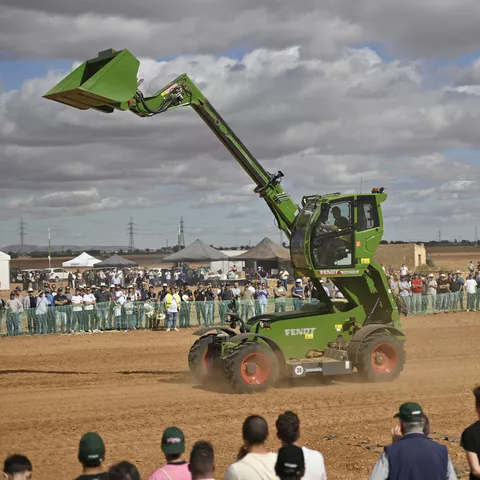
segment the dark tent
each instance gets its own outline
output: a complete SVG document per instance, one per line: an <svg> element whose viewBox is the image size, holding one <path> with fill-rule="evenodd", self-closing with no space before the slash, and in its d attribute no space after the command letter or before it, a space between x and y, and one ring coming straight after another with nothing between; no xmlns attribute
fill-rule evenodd
<svg viewBox="0 0 480 480"><path fill-rule="evenodd" d="M197 239L197 240L185 248L164 258L163 262L173 263L190 262L207 262L221 260L230 260L228 256L222 252L212 247Z"/></svg>
<svg viewBox="0 0 480 480"><path fill-rule="evenodd" d="M94 268L112 268L116 267L118 268L129 267L133 267L138 265L138 263L124 258L116 254L115 254L104 261L95 264Z"/></svg>
<svg viewBox="0 0 480 480"><path fill-rule="evenodd" d="M237 260L241 260L264 261L269 260L290 261L290 253L288 249L277 244L268 238L266 237L255 246L239 256L233 257Z"/></svg>

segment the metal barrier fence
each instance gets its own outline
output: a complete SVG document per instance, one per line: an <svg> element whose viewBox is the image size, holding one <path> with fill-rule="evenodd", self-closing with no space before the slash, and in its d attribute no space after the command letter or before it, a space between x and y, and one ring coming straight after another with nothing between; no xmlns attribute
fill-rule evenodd
<svg viewBox="0 0 480 480"><path fill-rule="evenodd" d="M0 310L0 334L9 336L25 334L40 334L97 332L113 330L128 330L162 328L167 328L169 319L165 314L163 304L156 302L126 302L122 306L113 301L89 307L85 306L81 307L73 305L48 307L45 313L35 309L24 309L18 312L7 310ZM474 295L461 292L432 295L415 295L401 298L409 315L417 315L480 309L480 288ZM214 301L205 302L182 302L175 322L171 327L184 328L225 324L231 301ZM236 310L245 319L265 313L299 310L305 301L287 297L282 303L270 298L267 303L262 303L257 300L251 301L237 301Z"/></svg>

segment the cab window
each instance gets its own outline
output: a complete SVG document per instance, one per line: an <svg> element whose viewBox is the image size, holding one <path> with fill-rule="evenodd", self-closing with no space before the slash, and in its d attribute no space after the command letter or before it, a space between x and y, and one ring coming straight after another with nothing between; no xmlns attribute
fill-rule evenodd
<svg viewBox="0 0 480 480"><path fill-rule="evenodd" d="M377 228L379 225L378 211L377 208L375 198L371 197L359 197L357 201L358 228L359 231L368 230L368 229Z"/></svg>

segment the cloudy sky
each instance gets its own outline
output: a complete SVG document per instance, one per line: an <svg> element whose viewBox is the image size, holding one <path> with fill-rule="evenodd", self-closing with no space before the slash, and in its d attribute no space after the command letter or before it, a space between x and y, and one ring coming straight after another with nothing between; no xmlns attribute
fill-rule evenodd
<svg viewBox="0 0 480 480"><path fill-rule="evenodd" d="M18 242L18 224L22 215L27 227L26 243L45 244L49 226L54 244L128 244L126 225L131 216L137 225L136 246L155 248L175 242L178 221L183 215L187 244L199 237L216 245L254 244L266 235L280 240L268 208L253 194L253 184L190 107L143 120L125 111L107 115L92 111L78 111L40 97L79 63L108 48L127 48L142 60L139 76L145 79L142 89L151 94L183 72L188 73L268 171L285 173L284 187L299 203L303 195L336 191L351 192L385 185L390 196L384 206L387 239L422 240L437 239L439 229L444 239L474 239L480 193L480 48L478 0L356 0L262 0L178 0L174 2L115 0L66 2L62 0L0 0L0 246Z"/></svg>

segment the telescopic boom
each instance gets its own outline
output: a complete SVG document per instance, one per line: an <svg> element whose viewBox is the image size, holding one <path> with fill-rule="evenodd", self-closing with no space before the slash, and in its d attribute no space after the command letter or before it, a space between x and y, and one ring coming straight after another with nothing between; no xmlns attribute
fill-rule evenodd
<svg viewBox="0 0 480 480"><path fill-rule="evenodd" d="M93 108L105 113L111 113L114 109L131 111L141 117L150 117L183 106L191 106L209 127L256 184L255 192L264 198L275 217L279 228L291 237L292 228L299 211L298 206L280 185L283 173L272 174L266 171L186 74L181 75L155 95L145 97L138 87L142 83L137 80L139 61L127 50L116 51L108 50L99 53L97 58L86 61L47 93L44 97L81 109Z"/></svg>

